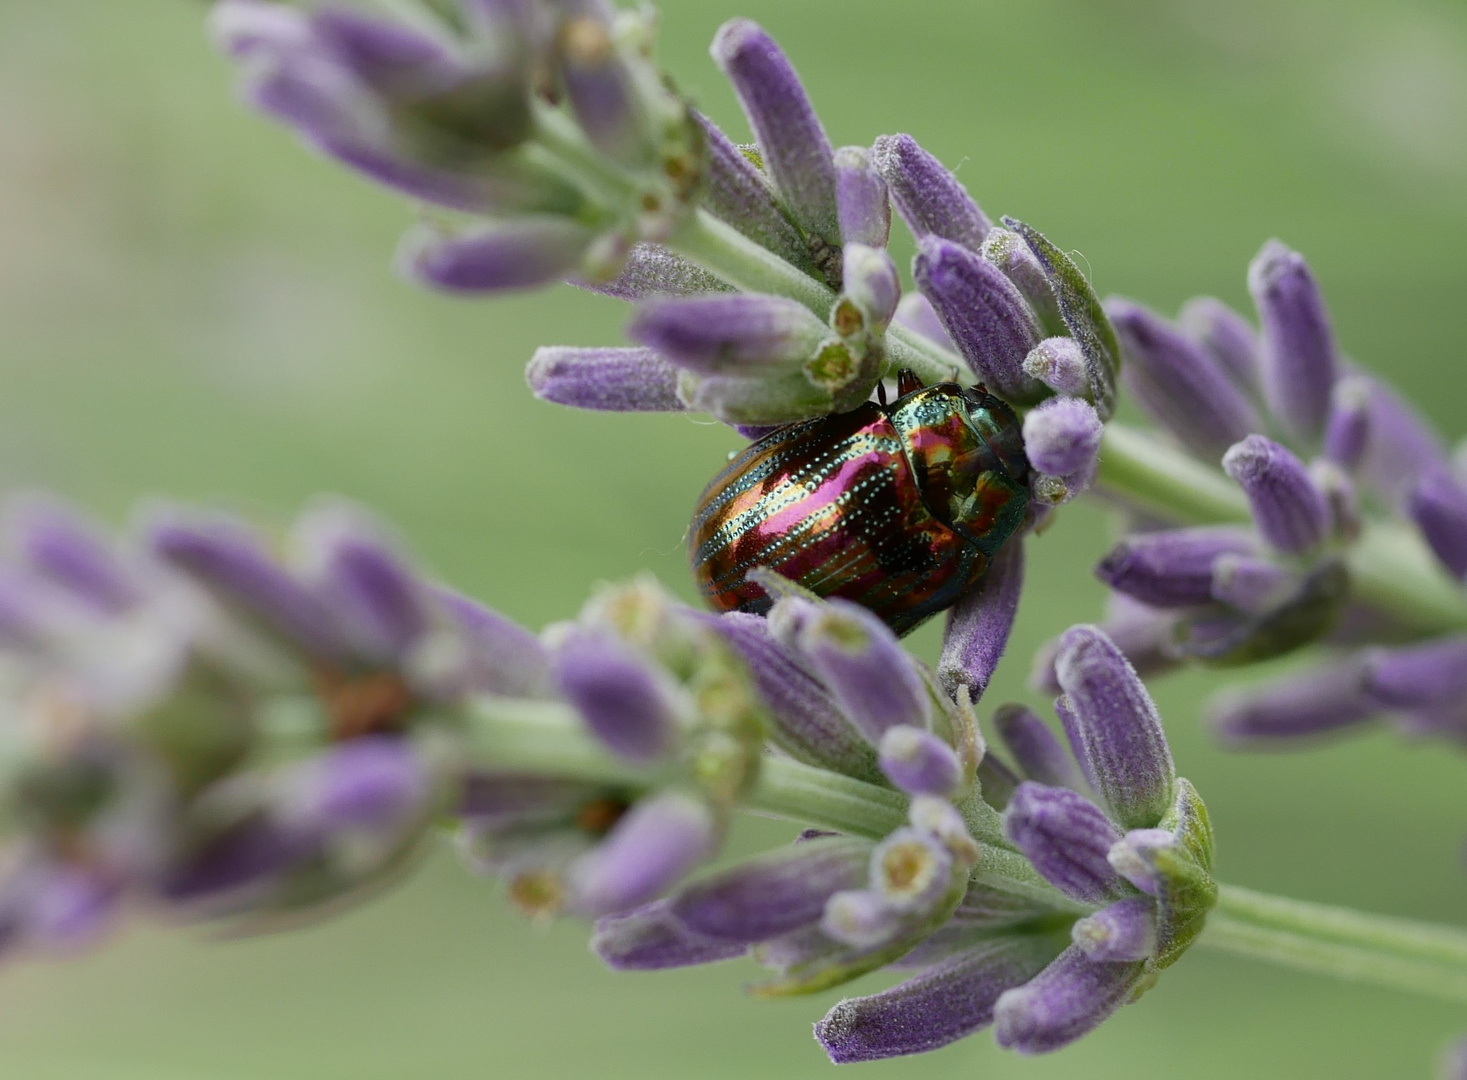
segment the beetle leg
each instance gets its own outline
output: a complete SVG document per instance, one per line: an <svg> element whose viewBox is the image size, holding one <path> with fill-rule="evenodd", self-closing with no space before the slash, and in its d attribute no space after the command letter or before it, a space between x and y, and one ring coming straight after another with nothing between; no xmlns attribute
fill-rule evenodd
<svg viewBox="0 0 1467 1080"><path fill-rule="evenodd" d="M879 403L882 408L888 407L888 399L884 380L879 380L876 385L876 395Z"/></svg>
<svg viewBox="0 0 1467 1080"><path fill-rule="evenodd" d="M902 369L898 374L898 396L905 396L923 388L923 383L910 369Z"/></svg>

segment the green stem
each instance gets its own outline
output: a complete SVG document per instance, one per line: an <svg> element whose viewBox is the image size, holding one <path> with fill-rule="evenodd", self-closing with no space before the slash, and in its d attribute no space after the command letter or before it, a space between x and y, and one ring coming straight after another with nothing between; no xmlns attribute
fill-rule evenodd
<svg viewBox="0 0 1467 1080"><path fill-rule="evenodd" d="M1210 914L1198 944L1217 950L1308 971L1467 1004L1467 931L1441 926L1266 895L1234 886L1221 886L1216 908Z"/></svg>
<svg viewBox="0 0 1467 1080"><path fill-rule="evenodd" d="M702 209L698 209L665 241L668 246L686 258L743 291L774 294L793 299L807 307L823 321L829 317L836 295L831 289Z"/></svg>

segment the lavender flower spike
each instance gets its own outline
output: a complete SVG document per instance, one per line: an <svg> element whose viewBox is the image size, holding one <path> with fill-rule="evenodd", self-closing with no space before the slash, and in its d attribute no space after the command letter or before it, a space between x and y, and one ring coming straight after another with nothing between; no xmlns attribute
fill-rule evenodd
<svg viewBox="0 0 1467 1080"><path fill-rule="evenodd" d="M1005 836L1025 855L1041 874L1067 896L1089 903L1103 903L1123 895L1124 883L1106 859L1111 847L1121 839L1121 833L1100 809L1083 796L1071 790L1026 781L1017 787L1003 815Z"/></svg>
<svg viewBox="0 0 1467 1080"><path fill-rule="evenodd" d="M669 689L659 681L653 669L626 645L610 637L577 632L561 644L555 655L556 680L564 697L579 710L587 726L610 751L627 760L642 763L654 762L669 754L677 738L678 716Z"/></svg>
<svg viewBox="0 0 1467 1080"><path fill-rule="evenodd" d="M811 357L828 332L824 324L799 303L780 297L758 294L733 294L684 299L655 299L642 304L627 330L629 337L653 349L677 365L700 374L753 376L798 367Z"/></svg>
<svg viewBox="0 0 1467 1080"><path fill-rule="evenodd" d="M1409 512L1429 546L1449 572L1458 579L1467 579L1467 492L1445 468L1438 467L1428 471L1410 495Z"/></svg>
<svg viewBox="0 0 1467 1080"><path fill-rule="evenodd" d="M999 395L1011 401L1028 402L1038 397L1044 388L1023 372L1023 361L1039 340L1040 332L1034 317L1020 293L997 267L952 241L928 235L920 240L912 271L920 290L931 302L953 340L977 376Z"/></svg>
<svg viewBox="0 0 1467 1080"><path fill-rule="evenodd" d="M1131 665L1109 639L1095 626L1076 626L1062 635L1055 665L1057 679L1064 693L1062 714L1072 749L1097 790L1126 829L1154 826L1171 805L1175 774L1169 749L1155 705Z"/></svg>
<svg viewBox="0 0 1467 1080"><path fill-rule="evenodd" d="M1323 297L1303 257L1276 240L1267 242L1249 267L1248 282L1263 328L1262 370L1264 395L1272 412L1298 437L1316 442L1323 434L1339 363L1337 349Z"/></svg>
<svg viewBox="0 0 1467 1080"><path fill-rule="evenodd" d="M907 794L947 797L957 793L963 781L963 769L955 751L934 733L907 725L889 728L882 738L879 748L881 768L890 781Z"/></svg>
<svg viewBox="0 0 1467 1080"><path fill-rule="evenodd" d="M832 247L839 246L841 239L837 201L837 182L832 147L796 73L781 49L760 26L744 18L725 22L716 35L709 52L733 84L761 150L766 168L797 221Z"/></svg>
<svg viewBox="0 0 1467 1080"><path fill-rule="evenodd" d="M880 136L872 146L872 163L885 178L898 211L917 240L931 234L951 241L977 254L992 224L954 175L907 134Z"/></svg>
<svg viewBox="0 0 1467 1080"><path fill-rule="evenodd" d="M443 291L471 294L532 288L565 278L578 266L594 238L592 231L579 223L559 217L527 216L456 234L446 234L434 226L422 225L404 235L397 257L398 268L407 278Z"/></svg>
<svg viewBox="0 0 1467 1080"><path fill-rule="evenodd" d="M702 801L674 791L642 800L620 820L599 847L582 858L570 871L571 907L586 915L608 915L626 911L657 898L714 852L717 829L711 811Z"/></svg>
<svg viewBox="0 0 1467 1080"><path fill-rule="evenodd" d="M1142 306L1120 298L1109 298L1104 307L1114 326L1126 360L1121 372L1122 380L1144 410L1198 456L1215 461L1227 447L1260 428L1258 414L1245 395L1201 347L1177 330L1171 323Z"/></svg>
<svg viewBox="0 0 1467 1080"><path fill-rule="evenodd" d="M1003 993L995 1007L995 1038L999 1045L1027 1055L1053 1051L1090 1032L1128 1000L1145 972L1143 963L1097 963L1088 959L1080 948L1073 945L1037 976L1023 986Z"/></svg>
<svg viewBox="0 0 1467 1080"><path fill-rule="evenodd" d="M681 411L685 408L677 394L677 369L650 348L635 348L546 346L537 349L526 370L526 379L535 397L558 404L579 408L613 412Z"/></svg>
<svg viewBox="0 0 1467 1080"><path fill-rule="evenodd" d="M1243 489L1249 501L1257 529L1266 541L1280 551L1292 554L1304 553L1318 546L1328 536L1332 516L1324 496L1312 480L1305 465L1287 449L1261 435L1251 435L1228 450L1223 459L1223 468Z"/></svg>

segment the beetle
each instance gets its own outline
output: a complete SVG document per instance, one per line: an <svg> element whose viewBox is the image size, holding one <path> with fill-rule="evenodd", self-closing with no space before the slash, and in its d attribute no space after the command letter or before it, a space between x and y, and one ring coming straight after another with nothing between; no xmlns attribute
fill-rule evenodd
<svg viewBox="0 0 1467 1080"><path fill-rule="evenodd" d="M756 567L765 566L819 596L847 598L868 608L901 636L953 604L984 575L993 556L1023 523L1029 503L1029 466L1024 453L1020 423L1012 408L980 387L966 389L950 381L925 387L911 372L901 372L895 402L869 401L850 412L811 419L769 432L735 457L701 494L690 530L690 554L694 575L707 602L714 610L765 613L774 601L748 574Z"/></svg>

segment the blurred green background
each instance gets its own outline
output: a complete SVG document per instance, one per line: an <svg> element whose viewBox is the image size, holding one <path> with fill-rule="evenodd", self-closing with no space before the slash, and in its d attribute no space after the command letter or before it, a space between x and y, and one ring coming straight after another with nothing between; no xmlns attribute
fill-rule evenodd
<svg viewBox="0 0 1467 1080"><path fill-rule="evenodd" d="M533 626L573 612L591 582L649 568L689 595L681 538L692 501L737 440L726 428L684 417L615 418L563 412L530 399L520 373L535 344L616 342L625 309L574 290L473 304L423 295L392 278L388 258L410 212L239 109L199 27L203 5L182 0L0 0L0 485L56 487L119 522L141 496L218 501L282 523L315 491L339 492L379 509L442 576ZM1246 261L1273 234L1307 253L1326 288L1346 348L1413 394L1451 437L1463 435L1467 374L1459 319L1467 280L1467 14L1458 0L938 0L902 5L863 0L668 0L663 57L684 88L737 134L743 122L704 49L718 23L738 13L762 20L796 59L837 145L905 129L954 166L991 213L1017 213L1084 258L1101 293L1122 292L1169 310L1199 291L1243 304ZM586 953L581 925L533 929L441 852L395 893L326 925L270 939L210 942L196 931L134 925L96 954L59 964L10 963L0 973L0 1075L9 1080L629 1078L829 1075L808 1026L835 997L773 1004L744 998L745 965L656 976L610 976ZM1210 680L1187 674L1156 688L1182 769L1205 793L1218 830L1222 876L1238 884L1414 916L1467 922L1467 764L1449 750L1376 735L1304 754L1231 756L1211 746L1196 723ZM985 1034L926 1057L853 1068L857 1074L911 1077L1412 1077L1467 1019L1459 1010L1195 951L1140 1003L1073 1048L1037 1061L1000 1054ZM1109 533L1103 514L1077 507L1032 546L1032 575L1014 645L989 702L1023 694L1029 654L1050 633L1098 614L1102 594L1088 574ZM789 828L755 821L738 835L743 846L782 841ZM914 641L930 657L937 640L930 627Z"/></svg>

